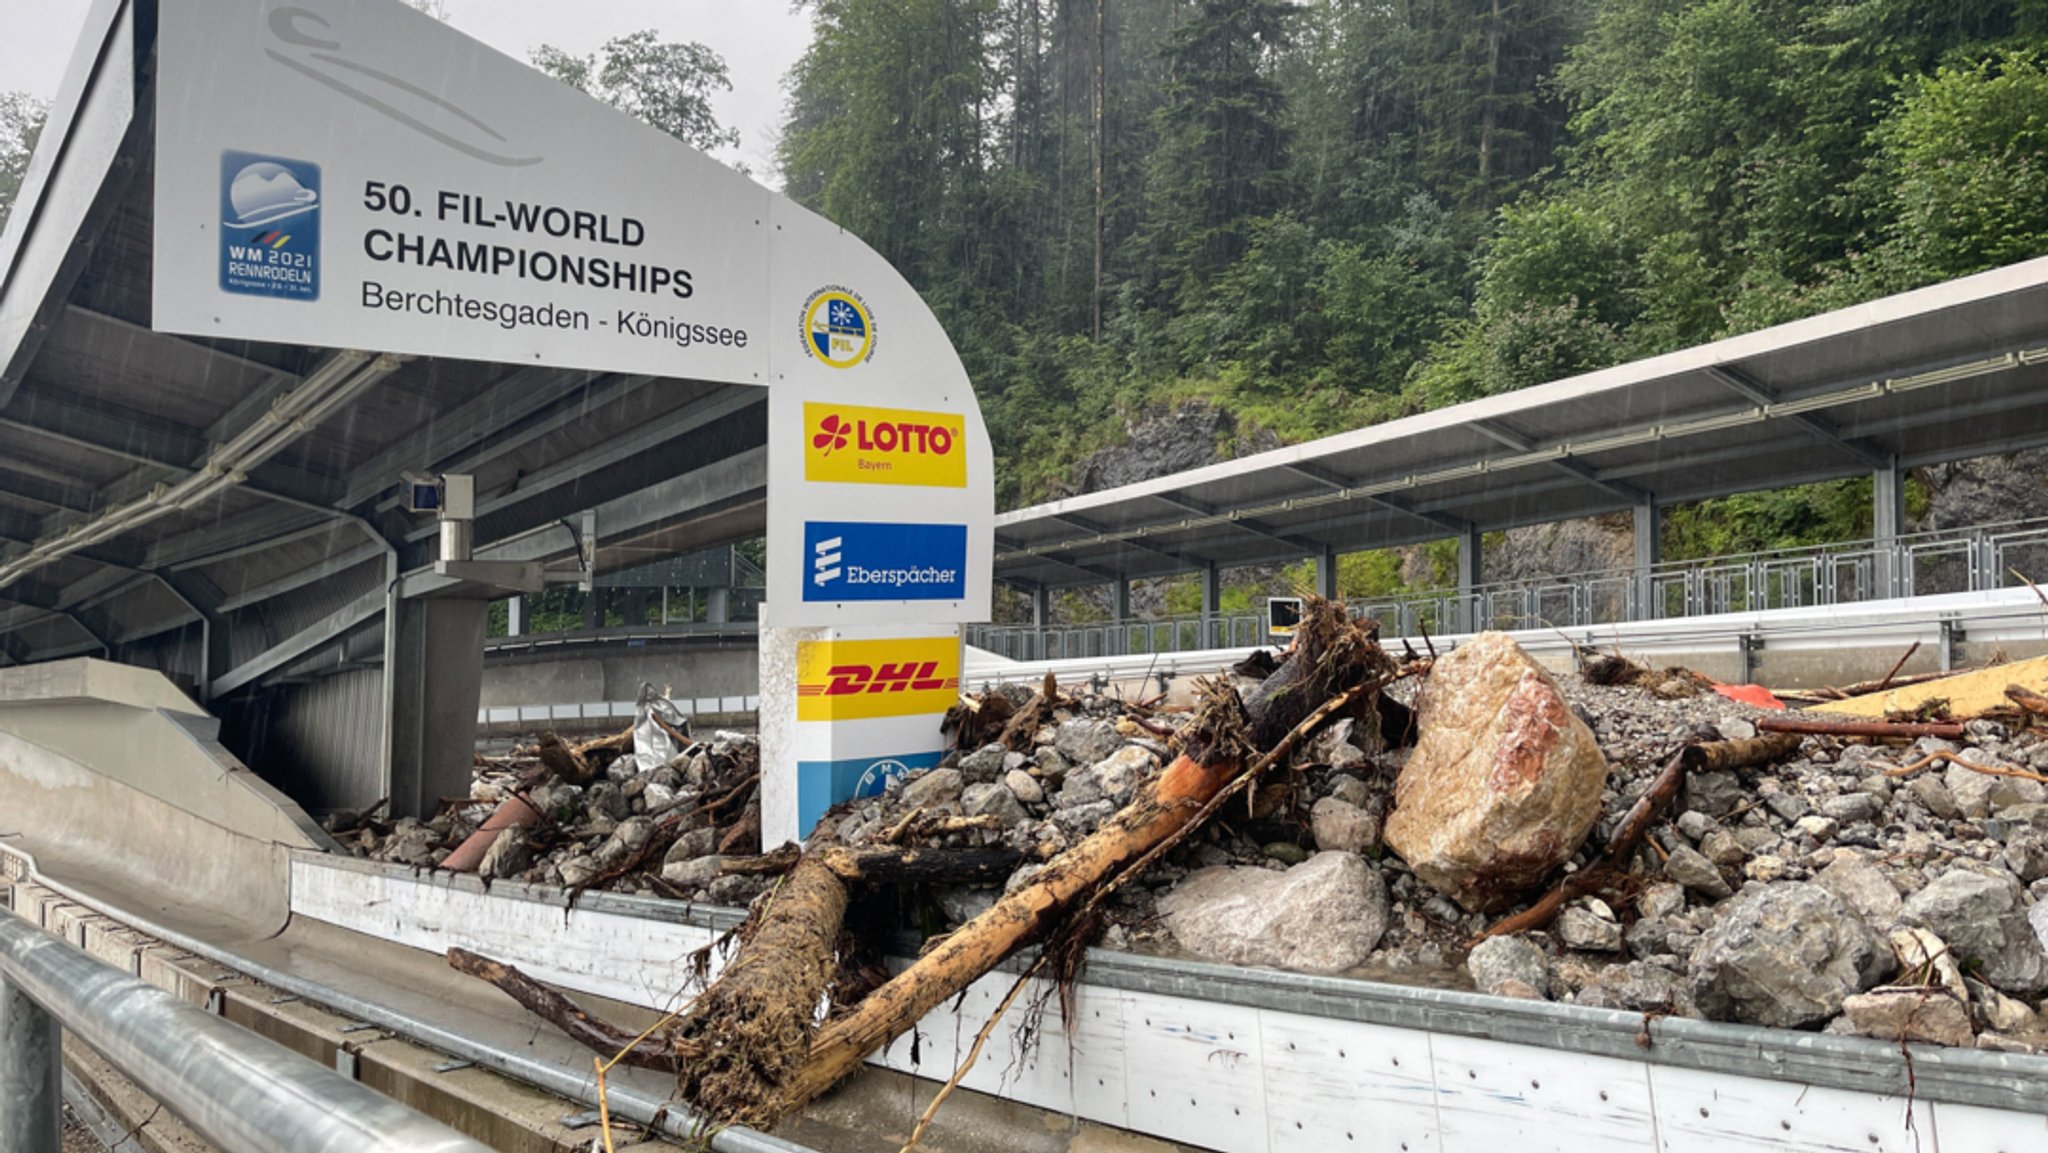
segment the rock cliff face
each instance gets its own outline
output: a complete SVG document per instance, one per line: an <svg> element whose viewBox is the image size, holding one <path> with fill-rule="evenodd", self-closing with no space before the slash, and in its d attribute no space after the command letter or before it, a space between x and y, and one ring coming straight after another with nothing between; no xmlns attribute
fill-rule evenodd
<svg viewBox="0 0 2048 1153"><path fill-rule="evenodd" d="M1280 446L1280 441L1269 432L1240 430L1232 415L1206 404L1190 404L1163 415L1150 415L1127 423L1125 442L1089 455L1076 467L1069 490L1061 495L1075 495L1131 484Z"/></svg>

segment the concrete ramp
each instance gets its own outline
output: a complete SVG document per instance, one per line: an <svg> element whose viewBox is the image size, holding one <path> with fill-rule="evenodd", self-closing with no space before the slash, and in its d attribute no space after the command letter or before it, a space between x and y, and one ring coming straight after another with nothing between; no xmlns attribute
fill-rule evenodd
<svg viewBox="0 0 2048 1153"><path fill-rule="evenodd" d="M333 843L301 809L258 777L217 742L218 723L157 672L82 658L0 671L0 834L10 846L33 856L41 873L196 926L260 938L280 931L289 915L289 850L330 849Z"/></svg>

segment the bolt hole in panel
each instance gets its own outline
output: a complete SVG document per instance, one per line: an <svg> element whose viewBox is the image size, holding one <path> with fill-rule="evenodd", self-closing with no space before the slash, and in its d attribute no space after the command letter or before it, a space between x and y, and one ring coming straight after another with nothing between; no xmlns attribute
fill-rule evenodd
<svg viewBox="0 0 2048 1153"><path fill-rule="evenodd" d="M1722 1075L1665 1066L1650 1066L1649 1074L1663 1150L1679 1153L1936 1153L1934 1105L1924 1101L1913 1104L1910 1130L1905 1098ZM1939 1146L1941 1153L1990 1153L1996 1144L1960 1143L1943 1133ZM2048 1131L2042 1118L2033 1117L2033 1148L2048 1149Z"/></svg>
<svg viewBox="0 0 2048 1153"><path fill-rule="evenodd" d="M1467 1037L1432 1034L1428 1036L1433 1055L1444 1150L1511 1150L1515 1153L1635 1153L1656 1148L1649 1080L1643 1063ZM1531 1072L1541 1071L1541 1088L1531 1086Z"/></svg>

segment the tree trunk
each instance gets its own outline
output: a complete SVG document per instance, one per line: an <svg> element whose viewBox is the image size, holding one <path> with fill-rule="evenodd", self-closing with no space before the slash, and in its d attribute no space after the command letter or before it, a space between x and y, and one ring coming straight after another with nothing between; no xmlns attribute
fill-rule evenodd
<svg viewBox="0 0 2048 1153"><path fill-rule="evenodd" d="M1092 157L1094 192L1093 209L1093 243L1094 255L1092 301L1092 341L1098 345L1102 338L1104 277L1104 240L1105 194L1104 163L1105 99L1106 95L1105 64L1106 43L1104 9L1106 0L1094 0L1094 57L1092 113Z"/></svg>

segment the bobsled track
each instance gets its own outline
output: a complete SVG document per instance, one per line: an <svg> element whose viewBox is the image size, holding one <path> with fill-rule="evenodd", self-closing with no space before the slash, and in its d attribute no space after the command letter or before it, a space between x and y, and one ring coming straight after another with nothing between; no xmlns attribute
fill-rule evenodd
<svg viewBox="0 0 2048 1153"><path fill-rule="evenodd" d="M34 782L0 827L0 890L16 916L119 970L279 1043L501 1150L585 1147L596 1122L591 1054L486 985L448 969L441 954L456 945L514 964L628 1025L650 1025L688 983L688 956L739 922L740 912L593 891L572 902L560 888L415 870L331 853L316 825L210 741L211 726L153 675L79 658L0 673L0 709L60 704L97 718L102 740L55 748L10 735L1 754L16 776ZM1526 1149L2002 1151L2036 1150L2048 1136L2048 1059L2024 1054L1941 1048L1495 998L1471 992L1094 951L1068 1018L1020 999L928 1139L933 1149L1116 1149L1137 1134L1189 1149L1479 1151L1509 1139ZM871 1071L769 1136L731 1128L711 1136L716 1150L894 1150L1014 980L1015 966L984 978L871 1061ZM1983 644L2022 647L2048 635L2043 607L1999 594L1971 594L1968 602L1861 607L1828 623L1888 653L1949 626ZM1764 654L1812 641L1821 614L1811 611L1685 622L1684 633L1592 638L1640 654L1674 643L1699 651L1757 634ZM612 1117L679 1138L694 1128L662 1075L618 1068L608 1078ZM119 1113L122 1094L65 1083L119 1135L142 1118ZM1154 671L1115 663L1061 662L1061 675L1146 678ZM8 930L0 973L35 953ZM134 750L155 731L162 753L137 772ZM1549 636L1561 660L1587 638ZM1237 653L1181 654L1211 668ZM1035 678L1046 665L1005 669Z"/></svg>

